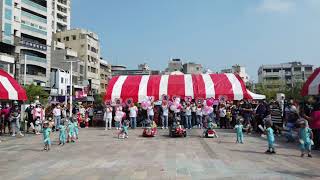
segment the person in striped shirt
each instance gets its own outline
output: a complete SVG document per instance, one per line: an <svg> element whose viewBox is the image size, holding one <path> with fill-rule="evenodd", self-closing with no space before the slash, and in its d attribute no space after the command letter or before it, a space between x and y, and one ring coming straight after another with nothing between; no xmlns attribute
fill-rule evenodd
<svg viewBox="0 0 320 180"><path fill-rule="evenodd" d="M283 113L279 104L277 101L272 101L270 105L270 112L272 124L273 129L274 129L276 134L279 135L281 134L281 128L283 125Z"/></svg>

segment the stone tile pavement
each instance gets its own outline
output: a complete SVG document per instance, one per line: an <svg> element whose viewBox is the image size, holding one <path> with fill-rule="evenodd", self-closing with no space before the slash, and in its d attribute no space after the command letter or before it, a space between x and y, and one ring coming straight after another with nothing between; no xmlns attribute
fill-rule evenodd
<svg viewBox="0 0 320 180"><path fill-rule="evenodd" d="M0 137L4 141L0 142L0 179L8 180L23 179L59 179L97 180L104 179L108 180L145 179L257 179L320 179L319 153L315 151L313 159L301 158L297 145L293 144L287 144L282 141L277 141L277 155L264 154L267 144L265 139L254 136L245 136L245 144L235 144L235 133L231 130L218 130L219 139L208 139L200 138L201 130L197 129L189 130L187 138L169 138L167 130L159 130L159 135L154 138L141 138L142 129L129 130L129 139L117 139L116 130L106 131L102 129L80 129L80 138L78 142L59 147L57 139L59 133L53 133L53 145L50 152L42 152L42 136L28 135L22 138Z"/></svg>

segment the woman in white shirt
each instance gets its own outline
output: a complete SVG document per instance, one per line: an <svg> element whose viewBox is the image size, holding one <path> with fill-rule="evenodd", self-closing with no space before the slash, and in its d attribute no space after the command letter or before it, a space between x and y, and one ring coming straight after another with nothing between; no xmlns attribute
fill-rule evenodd
<svg viewBox="0 0 320 180"><path fill-rule="evenodd" d="M133 129L136 128L137 124L137 119L136 121L137 117L138 108L132 103L129 108L129 115L131 124L131 128Z"/></svg>
<svg viewBox="0 0 320 180"><path fill-rule="evenodd" d="M192 116L190 103L188 103L185 108L185 112L186 122L186 128L191 129L192 128L191 119Z"/></svg>
<svg viewBox="0 0 320 180"><path fill-rule="evenodd" d="M161 115L162 119L162 129L165 129L163 128L167 129L168 127L168 117L169 113L168 106L166 102L163 102L162 107L162 117Z"/></svg>
<svg viewBox="0 0 320 180"><path fill-rule="evenodd" d="M109 129L109 131L112 127L112 114L113 108L109 105L107 105L105 109L104 116L104 120L106 123L105 130Z"/></svg>
<svg viewBox="0 0 320 180"><path fill-rule="evenodd" d="M154 105L152 102L151 106L147 107L147 112L149 120L151 120L152 124L153 122L154 115L154 111L153 107L154 109Z"/></svg>

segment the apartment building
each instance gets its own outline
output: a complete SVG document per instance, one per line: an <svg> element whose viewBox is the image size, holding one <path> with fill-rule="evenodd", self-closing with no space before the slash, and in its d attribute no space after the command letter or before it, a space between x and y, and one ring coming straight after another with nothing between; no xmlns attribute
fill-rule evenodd
<svg viewBox="0 0 320 180"><path fill-rule="evenodd" d="M285 85L288 87L293 87L295 84L305 82L310 75L312 74L313 70L313 65L302 64L301 62L290 62L286 63L277 64L269 65L261 65L258 71L258 82L264 84L268 88L276 89L281 87L281 86Z"/></svg>
<svg viewBox="0 0 320 180"><path fill-rule="evenodd" d="M53 17L52 22L52 29L54 33L56 32L65 31L70 29L71 19L71 0L53 0L52 3L52 13Z"/></svg>
<svg viewBox="0 0 320 180"><path fill-rule="evenodd" d="M22 84L24 83L24 69L26 69L26 84L30 84L32 83L43 86L48 86L50 78L51 51L52 31L51 25L52 21L51 8L52 10L52 0L0 0L1 22L1 30L2 32L0 37L1 45L0 67L5 69L10 73ZM14 59L14 63L12 63L12 56Z"/></svg>
<svg viewBox="0 0 320 180"><path fill-rule="evenodd" d="M106 61L102 59L100 61L100 93L102 93L106 92L106 89L108 85L109 81L110 80L112 76L111 75L111 65Z"/></svg>
<svg viewBox="0 0 320 180"><path fill-rule="evenodd" d="M203 72L203 68L201 64L197 64L192 62L187 63L183 64L183 73L186 74L202 74Z"/></svg>
<svg viewBox="0 0 320 180"><path fill-rule="evenodd" d="M84 74L83 80L87 80L88 81L93 94L99 93L100 87L100 72L99 74L100 66L100 44L99 40L98 35L94 33L87 30L81 29L72 29L61 32L54 33L54 41L57 41L57 43L62 43L65 45L65 49L69 49L77 52L77 57L81 62L84 66L83 70Z"/></svg>
<svg viewBox="0 0 320 180"><path fill-rule="evenodd" d="M231 68L229 68L221 70L221 73L235 73L239 75L245 83L248 83L250 81L250 77L249 76L246 72L246 68L245 67L238 64L233 65Z"/></svg>

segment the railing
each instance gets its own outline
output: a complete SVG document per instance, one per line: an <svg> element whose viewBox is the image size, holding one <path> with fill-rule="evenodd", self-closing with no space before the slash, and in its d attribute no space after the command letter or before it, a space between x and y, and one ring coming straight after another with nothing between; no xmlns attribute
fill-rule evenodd
<svg viewBox="0 0 320 180"><path fill-rule="evenodd" d="M45 63L48 61L46 60L48 59L39 57L28 55L26 55L26 59L29 60L38 62Z"/></svg>
<svg viewBox="0 0 320 180"><path fill-rule="evenodd" d="M21 15L35 20L38 21L39 21L46 24L47 22L47 20L38 16L32 14L24 11L21 11Z"/></svg>
<svg viewBox="0 0 320 180"><path fill-rule="evenodd" d="M47 12L47 8L38 4L33 2L29 0L22 0L22 3L26 4L35 8L36 8L45 12Z"/></svg>
<svg viewBox="0 0 320 180"><path fill-rule="evenodd" d="M38 33L42 34L43 35L47 35L47 32L45 31L40 30L26 25L25 24L21 24L22 29L24 29Z"/></svg>

